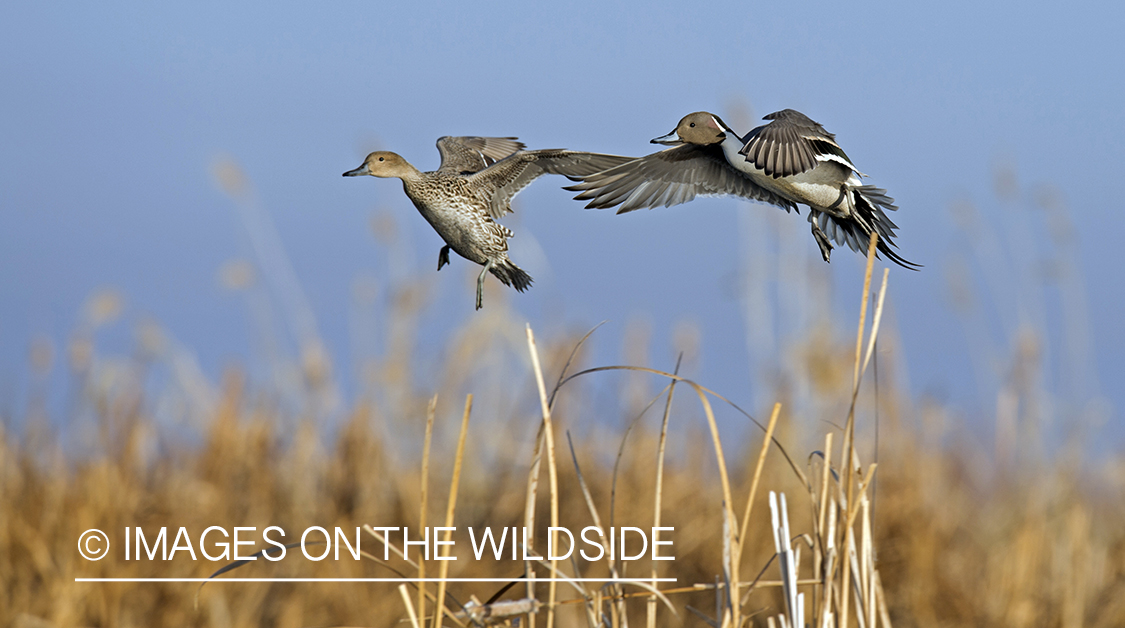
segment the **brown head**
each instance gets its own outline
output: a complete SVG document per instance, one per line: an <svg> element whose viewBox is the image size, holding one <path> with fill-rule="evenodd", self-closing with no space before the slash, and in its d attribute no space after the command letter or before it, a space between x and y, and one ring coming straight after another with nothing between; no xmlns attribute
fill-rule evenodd
<svg viewBox="0 0 1125 628"><path fill-rule="evenodd" d="M403 178L419 172L402 157L395 153L387 151L377 151L369 154L359 168L343 173L343 176L358 176L367 175L385 178Z"/></svg>
<svg viewBox="0 0 1125 628"><path fill-rule="evenodd" d="M707 145L719 143L726 139L726 133L729 129L718 116L707 112L696 112L683 117L674 130L667 135L653 139L651 143L670 145L676 145L687 143L701 145Z"/></svg>

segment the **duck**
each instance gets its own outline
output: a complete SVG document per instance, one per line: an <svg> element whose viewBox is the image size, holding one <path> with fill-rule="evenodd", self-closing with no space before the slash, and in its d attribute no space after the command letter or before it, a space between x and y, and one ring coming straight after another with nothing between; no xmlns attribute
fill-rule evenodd
<svg viewBox="0 0 1125 628"><path fill-rule="evenodd" d="M570 177L576 184L563 189L580 192L574 199L588 201L587 208L611 208L619 205L618 214L645 208L668 207L688 202L699 196L734 196L800 212L798 205L808 206L812 234L825 262L829 262L834 241L866 254L871 233L878 233L877 252L904 268L916 270L922 266L906 260L894 251L896 225L885 213L898 209L886 190L861 183L863 176L825 127L796 110L787 109L764 116L769 121L741 137L715 114L701 110L683 117L671 132L650 142L671 147L584 177Z"/></svg>
<svg viewBox="0 0 1125 628"><path fill-rule="evenodd" d="M379 151L370 153L359 167L343 173L345 177L368 175L381 178L399 178L406 194L423 217L445 242L438 255L438 272L448 263L451 250L466 259L484 266L477 279L476 309L480 310L483 303L483 281L489 272L504 284L522 293L532 285L532 278L508 258L508 241L515 233L495 221L511 211L510 202L517 193L542 174L556 174L578 178L622 164L633 158L558 149L525 150L526 146L515 137L443 136L436 143L441 159L439 169L423 173L395 152Z"/></svg>

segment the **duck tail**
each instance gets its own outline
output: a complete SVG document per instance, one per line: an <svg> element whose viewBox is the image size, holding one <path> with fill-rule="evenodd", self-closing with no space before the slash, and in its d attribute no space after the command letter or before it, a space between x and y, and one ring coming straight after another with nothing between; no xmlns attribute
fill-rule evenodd
<svg viewBox="0 0 1125 628"><path fill-rule="evenodd" d="M500 262L494 264L490 270L493 275L503 283L508 286L514 287L517 291L522 292L529 288L533 280L528 274L506 258Z"/></svg>
<svg viewBox="0 0 1125 628"><path fill-rule="evenodd" d="M863 231L862 247L865 249L872 231L878 232L879 238L876 249L886 258L907 269L918 270L922 265L911 262L898 255L892 248L898 246L894 243L895 231L898 227L887 215L885 211L897 211L897 207L885 189L869 185L853 186L856 213Z"/></svg>
<svg viewBox="0 0 1125 628"><path fill-rule="evenodd" d="M898 246L894 243L895 231L898 227L887 215L885 211L895 211L894 199L888 196L886 190L868 185L851 187L854 192L854 213L850 219L841 219L822 212L815 212L809 217L810 221L816 221L828 238L840 244L845 244L854 251L866 254L871 233L875 231L879 235L877 250L882 256L907 269L917 270L923 266L904 259L893 248Z"/></svg>

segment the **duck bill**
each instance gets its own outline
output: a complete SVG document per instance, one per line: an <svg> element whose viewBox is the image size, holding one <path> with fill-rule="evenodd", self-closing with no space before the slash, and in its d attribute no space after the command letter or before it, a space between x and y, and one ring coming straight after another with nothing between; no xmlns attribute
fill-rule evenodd
<svg viewBox="0 0 1125 628"><path fill-rule="evenodd" d="M360 166L361 167L345 172L341 175L347 177L367 175L367 170L366 166Z"/></svg>
<svg viewBox="0 0 1125 628"><path fill-rule="evenodd" d="M650 140L650 143L674 146L684 143L678 136L674 130L672 132L664 136L658 137Z"/></svg>

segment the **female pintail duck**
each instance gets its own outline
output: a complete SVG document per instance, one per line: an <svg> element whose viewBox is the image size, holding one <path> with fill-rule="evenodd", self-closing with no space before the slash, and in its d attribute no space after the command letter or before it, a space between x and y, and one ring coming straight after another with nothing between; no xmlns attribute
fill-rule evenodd
<svg viewBox="0 0 1125 628"><path fill-rule="evenodd" d="M405 192L419 211L446 243L439 252L438 270L448 263L450 249L467 259L484 266L477 280L476 309L481 309L484 277L488 271L501 281L521 292L530 286L532 278L509 260L507 240L515 234L494 220L511 211L510 200L522 189L543 174L559 174L579 178L624 163L632 158L555 149L524 151L525 145L514 138L446 137L437 140L442 165L435 171L422 173L395 152L380 151L369 154L359 168L343 173L347 176L371 175L377 177L402 179Z"/></svg>
<svg viewBox="0 0 1125 628"><path fill-rule="evenodd" d="M731 195L775 205L788 210L807 204L812 233L826 262L830 260L831 239L865 254L872 230L879 234L878 251L904 268L916 269L920 266L906 260L892 250L896 226L883 211L897 209L885 190L859 182L862 175L824 127L797 111L788 109L764 116L769 122L741 138L715 114L699 111L684 117L670 134L650 141L673 147L582 178L571 178L581 183L564 189L582 192L574 198L590 201L586 208L608 208L621 204L618 213L688 202L698 195Z"/></svg>

